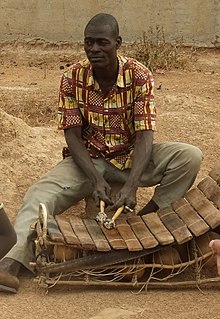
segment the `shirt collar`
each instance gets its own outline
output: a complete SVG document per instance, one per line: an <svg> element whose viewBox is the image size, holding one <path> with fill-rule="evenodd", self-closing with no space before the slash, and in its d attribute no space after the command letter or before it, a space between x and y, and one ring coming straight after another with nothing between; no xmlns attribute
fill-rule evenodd
<svg viewBox="0 0 220 319"><path fill-rule="evenodd" d="M119 55L118 56L119 66L117 79L116 83L118 87L124 87L126 86L124 82L123 73L123 69L124 65L127 61L127 59L126 58ZM94 85L96 88L96 82L94 79L93 74L92 67L88 59L85 60L81 62L83 66L88 68L87 83L88 86Z"/></svg>

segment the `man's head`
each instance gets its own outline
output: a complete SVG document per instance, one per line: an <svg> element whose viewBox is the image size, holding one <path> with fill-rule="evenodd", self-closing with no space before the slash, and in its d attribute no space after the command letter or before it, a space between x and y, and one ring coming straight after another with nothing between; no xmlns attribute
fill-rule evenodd
<svg viewBox="0 0 220 319"><path fill-rule="evenodd" d="M115 18L109 14L101 13L94 16L88 23L85 28L84 35L84 48L88 58L90 61L94 69L99 68L105 68L112 65L116 63L117 59L117 50L120 46L122 41L119 35L119 29L118 24Z"/></svg>

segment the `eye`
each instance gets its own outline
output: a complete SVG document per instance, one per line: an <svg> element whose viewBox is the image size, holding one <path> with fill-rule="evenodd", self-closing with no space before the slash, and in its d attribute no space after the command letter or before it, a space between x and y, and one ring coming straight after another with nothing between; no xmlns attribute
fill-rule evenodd
<svg viewBox="0 0 220 319"><path fill-rule="evenodd" d="M92 45L92 41L89 39L85 39L84 42L84 44L89 46Z"/></svg>
<svg viewBox="0 0 220 319"><path fill-rule="evenodd" d="M99 45L104 46L109 45L109 41L104 39L100 39L98 42Z"/></svg>

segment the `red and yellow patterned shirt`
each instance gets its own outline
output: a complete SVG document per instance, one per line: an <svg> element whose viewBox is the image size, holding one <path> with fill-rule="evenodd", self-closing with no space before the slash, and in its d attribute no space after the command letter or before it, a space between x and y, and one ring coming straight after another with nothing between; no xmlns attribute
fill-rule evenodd
<svg viewBox="0 0 220 319"><path fill-rule="evenodd" d="M82 127L83 139L91 157L103 157L108 161L120 169L130 168L132 163L131 156L134 148L135 132L145 130L155 130L155 121L156 111L154 103L153 88L154 84L151 72L143 65L134 59L118 56L119 66L117 81L107 96L103 95L98 83L93 76L91 65L87 59L79 62L70 67L63 75L61 81L58 113L59 129L65 129L79 126Z"/></svg>

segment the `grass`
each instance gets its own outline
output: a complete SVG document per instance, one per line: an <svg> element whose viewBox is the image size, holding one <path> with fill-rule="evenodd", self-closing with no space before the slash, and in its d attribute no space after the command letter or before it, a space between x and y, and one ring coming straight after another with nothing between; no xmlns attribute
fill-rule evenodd
<svg viewBox="0 0 220 319"><path fill-rule="evenodd" d="M156 27L156 30L151 29L148 33L144 32L141 40L132 44L128 45L129 46L125 49L131 52L132 56L149 68L152 71L159 69L169 70L178 68L181 69L186 69L191 63L195 61L197 55L197 51L195 47L184 47L182 40L176 41L176 43L170 43L165 40L164 29L161 27Z"/></svg>

